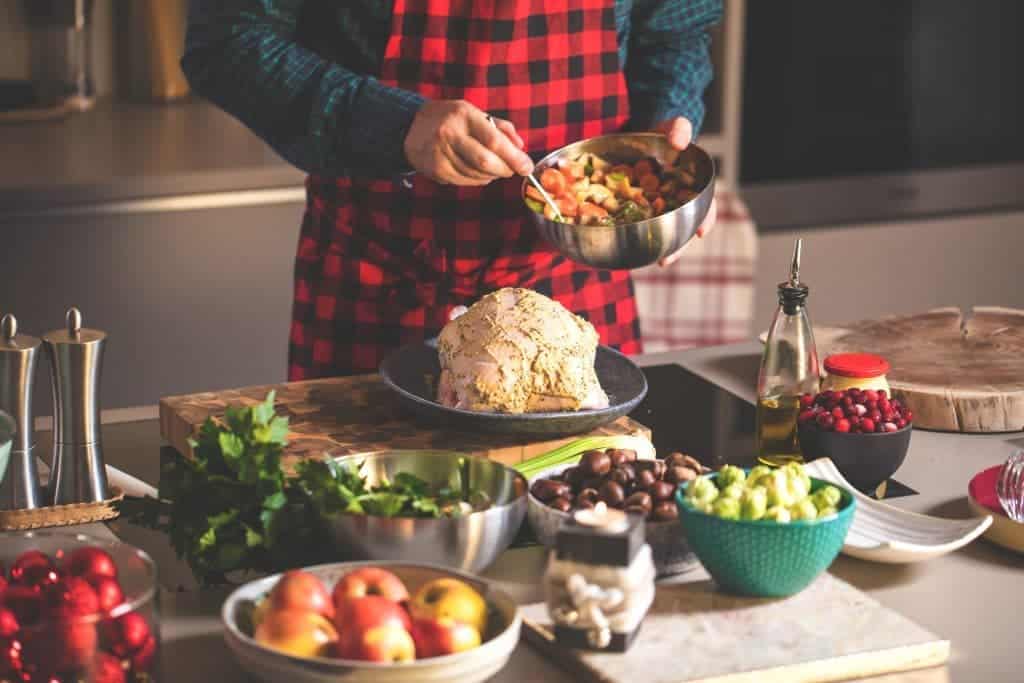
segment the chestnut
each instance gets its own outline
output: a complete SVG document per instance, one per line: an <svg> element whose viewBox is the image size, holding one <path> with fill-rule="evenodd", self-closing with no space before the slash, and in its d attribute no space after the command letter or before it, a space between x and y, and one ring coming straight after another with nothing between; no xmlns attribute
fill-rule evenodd
<svg viewBox="0 0 1024 683"><path fill-rule="evenodd" d="M618 483L625 488L631 487L636 479L635 474L632 468L624 465L625 466L616 467L609 475L609 479Z"/></svg>
<svg viewBox="0 0 1024 683"><path fill-rule="evenodd" d="M576 489L580 488L581 484L588 475L581 467L573 466L566 469L562 472L562 480L568 483L572 488Z"/></svg>
<svg viewBox="0 0 1024 683"><path fill-rule="evenodd" d="M633 462L637 460L637 454L635 450L629 449L610 449L609 455L614 459L619 459L623 462Z"/></svg>
<svg viewBox="0 0 1024 683"><path fill-rule="evenodd" d="M676 466L668 469L665 476L665 481L676 484L678 484L693 480L698 476L696 472L689 467L681 466Z"/></svg>
<svg viewBox="0 0 1024 683"><path fill-rule="evenodd" d="M688 455L684 455L684 465L688 467L693 470L699 474L705 471L709 471L709 468L704 467L700 461L693 457Z"/></svg>
<svg viewBox="0 0 1024 683"><path fill-rule="evenodd" d="M665 481L657 481L647 490L655 501L670 501L672 498L676 490L676 485Z"/></svg>
<svg viewBox="0 0 1024 683"><path fill-rule="evenodd" d="M584 502L589 502L592 506L599 498L599 491L593 488L585 488L578 493L576 497L576 502L578 505Z"/></svg>
<svg viewBox="0 0 1024 683"><path fill-rule="evenodd" d="M636 506L625 506L624 511L628 514L636 515L646 519L649 514L649 510L642 507Z"/></svg>
<svg viewBox="0 0 1024 683"><path fill-rule="evenodd" d="M681 466L685 466L685 459L687 456L680 452L672 452L665 457L664 462L668 467Z"/></svg>
<svg viewBox="0 0 1024 683"><path fill-rule="evenodd" d="M569 512L572 507L572 503L568 497L557 497L548 503L549 507L562 512Z"/></svg>
<svg viewBox="0 0 1024 683"><path fill-rule="evenodd" d="M564 482L545 478L536 481L532 484L530 490L531 494L541 501L546 503L560 497L568 497L570 494L570 486Z"/></svg>
<svg viewBox="0 0 1024 683"><path fill-rule="evenodd" d="M623 487L615 481L606 481L599 490L599 500L604 501L609 507L621 508L625 499L625 493Z"/></svg>
<svg viewBox="0 0 1024 683"><path fill-rule="evenodd" d="M636 485L638 489L645 490L650 489L648 488L658 480L652 470L642 470L637 474L636 481Z"/></svg>
<svg viewBox="0 0 1024 683"><path fill-rule="evenodd" d="M678 518L678 510L674 502L668 501L663 501L656 504L653 508L651 514L654 521L670 521Z"/></svg>
<svg viewBox="0 0 1024 683"><path fill-rule="evenodd" d="M590 509L596 506L595 501L589 500L583 500L577 499L576 504L577 509Z"/></svg>
<svg viewBox="0 0 1024 683"><path fill-rule="evenodd" d="M592 489L599 490L606 480L606 477L590 477L583 480L580 485L578 490Z"/></svg>
<svg viewBox="0 0 1024 683"><path fill-rule="evenodd" d="M584 453L581 457L578 467L589 475L596 476L601 476L609 472L612 467L612 461L608 454L602 451L596 450L592 450Z"/></svg>
<svg viewBox="0 0 1024 683"><path fill-rule="evenodd" d="M650 495L646 492L642 491L637 491L629 496L624 502L625 508L634 507L643 508L645 516L652 508L653 502Z"/></svg>
<svg viewBox="0 0 1024 683"><path fill-rule="evenodd" d="M663 479L667 469L666 463L662 460L655 460L655 465L653 471L655 478L659 480Z"/></svg>

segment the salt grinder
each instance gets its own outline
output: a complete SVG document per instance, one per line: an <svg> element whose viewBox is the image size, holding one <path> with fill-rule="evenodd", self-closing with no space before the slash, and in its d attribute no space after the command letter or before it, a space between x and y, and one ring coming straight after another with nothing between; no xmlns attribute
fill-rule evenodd
<svg viewBox="0 0 1024 683"><path fill-rule="evenodd" d="M31 336L18 334L16 318L8 313L0 321L0 410L12 416L16 427L7 473L0 485L0 509L9 510L39 508L43 503L40 491L34 450L35 444L32 408L32 393L40 340Z"/></svg>
<svg viewBox="0 0 1024 683"><path fill-rule="evenodd" d="M43 334L43 341L50 360L54 402L54 438L53 463L48 494L53 505L87 502L100 502L108 498L108 488L101 443L101 429L99 415L99 394L102 363L106 334L102 331L82 328L82 315L77 308L70 308L66 316L66 328Z"/></svg>
<svg viewBox="0 0 1024 683"><path fill-rule="evenodd" d="M556 643L565 647L610 652L625 652L632 644L654 599L656 572L649 545L645 543L643 517L608 508L600 501L594 508L578 511L559 528L545 576L546 603L554 625Z"/></svg>

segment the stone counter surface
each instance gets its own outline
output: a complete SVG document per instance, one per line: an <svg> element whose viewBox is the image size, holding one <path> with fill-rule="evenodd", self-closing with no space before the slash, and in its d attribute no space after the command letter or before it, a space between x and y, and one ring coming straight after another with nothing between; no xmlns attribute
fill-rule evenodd
<svg viewBox="0 0 1024 683"><path fill-rule="evenodd" d="M840 556L829 571L953 644L948 667L870 680L921 682L1014 683L1021 680L1019 636L1020 588L1024 570L1024 558L980 540L955 553L917 565L882 565ZM1024 434L964 435L915 431L907 459L898 478L921 494L893 500L893 505L920 512L955 518L970 517L965 498L967 483L974 473L1003 461L1015 446L1024 446ZM219 680L225 683L248 680L228 654L222 639L217 613L225 593L188 591L162 594L165 680ZM761 349L757 343L647 356L641 364L676 362L750 401L753 397L752 388ZM109 463L151 481L156 475L160 437L156 421L109 426L104 430ZM522 603L542 600L536 578L544 569L544 553L537 547L506 552L485 575ZM572 680L523 643L495 681L514 683ZM181 566L176 563L165 540L152 533L115 524L116 533L152 553L160 565L162 582L166 587L189 586ZM701 569L673 580L692 581L707 578ZM81 531L109 534L107 527L93 525Z"/></svg>
<svg viewBox="0 0 1024 683"><path fill-rule="evenodd" d="M303 174L286 163L241 123L205 101L194 99L168 104L138 103L109 99L100 100L92 110L54 121L0 124L0 214L29 213L57 208L136 199L302 186Z"/></svg>

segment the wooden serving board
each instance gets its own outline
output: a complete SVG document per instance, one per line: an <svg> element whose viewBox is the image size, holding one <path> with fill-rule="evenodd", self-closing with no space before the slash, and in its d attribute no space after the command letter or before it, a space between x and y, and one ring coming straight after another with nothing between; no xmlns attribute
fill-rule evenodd
<svg viewBox="0 0 1024 683"><path fill-rule="evenodd" d="M943 308L916 315L898 316L814 329L816 344L820 359L831 353L859 351L875 353L885 357L892 366L887 378L895 394L911 408L915 427L958 432L1002 432L1024 430L1024 310L993 307L976 307L967 316L956 308Z"/></svg>
<svg viewBox="0 0 1024 683"><path fill-rule="evenodd" d="M521 606L526 640L582 681L589 683L724 683L821 683L936 667L948 661L951 644L882 605L859 590L826 572L800 594L784 599L739 598L718 592L710 580L658 586L653 604L631 649L621 655L560 648L554 641L545 603ZM887 681L940 683L949 679L944 667L883 679Z"/></svg>
<svg viewBox="0 0 1024 683"><path fill-rule="evenodd" d="M209 416L221 417L228 405L254 405L264 400L269 390L275 390L278 413L289 417L291 430L283 464L286 469L299 458L316 457L328 450L340 454L362 453L391 449L445 449L485 456L505 464L515 464L575 439L580 436L543 440L505 435L456 432L426 426L401 410L397 400L377 374L340 378L332 378L167 397L159 401L161 436L180 453L189 458L192 452L187 442ZM591 434L631 434L651 439L651 430L627 417L623 417Z"/></svg>

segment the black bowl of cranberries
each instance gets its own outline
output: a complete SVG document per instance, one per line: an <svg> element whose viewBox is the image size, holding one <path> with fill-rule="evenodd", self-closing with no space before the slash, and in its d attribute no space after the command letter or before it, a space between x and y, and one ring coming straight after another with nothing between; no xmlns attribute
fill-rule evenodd
<svg viewBox="0 0 1024 683"><path fill-rule="evenodd" d="M839 391L831 390L814 395L806 394L801 396L798 417L798 438L805 461L825 457L830 458L848 482L862 492L872 493L898 470L906 457L911 437L913 413L906 406L883 390L862 390L853 388Z"/></svg>
<svg viewBox="0 0 1024 683"><path fill-rule="evenodd" d="M626 448L585 451L577 465L560 465L541 472L530 479L527 515L535 534L540 542L549 548L553 546L559 526L576 510L594 507L600 500L610 507L645 517L645 537L651 548L654 563L659 576L681 573L694 565L696 560L685 539L674 498L678 485L709 471L697 460L681 453L673 453L663 459L638 459L635 451Z"/></svg>

